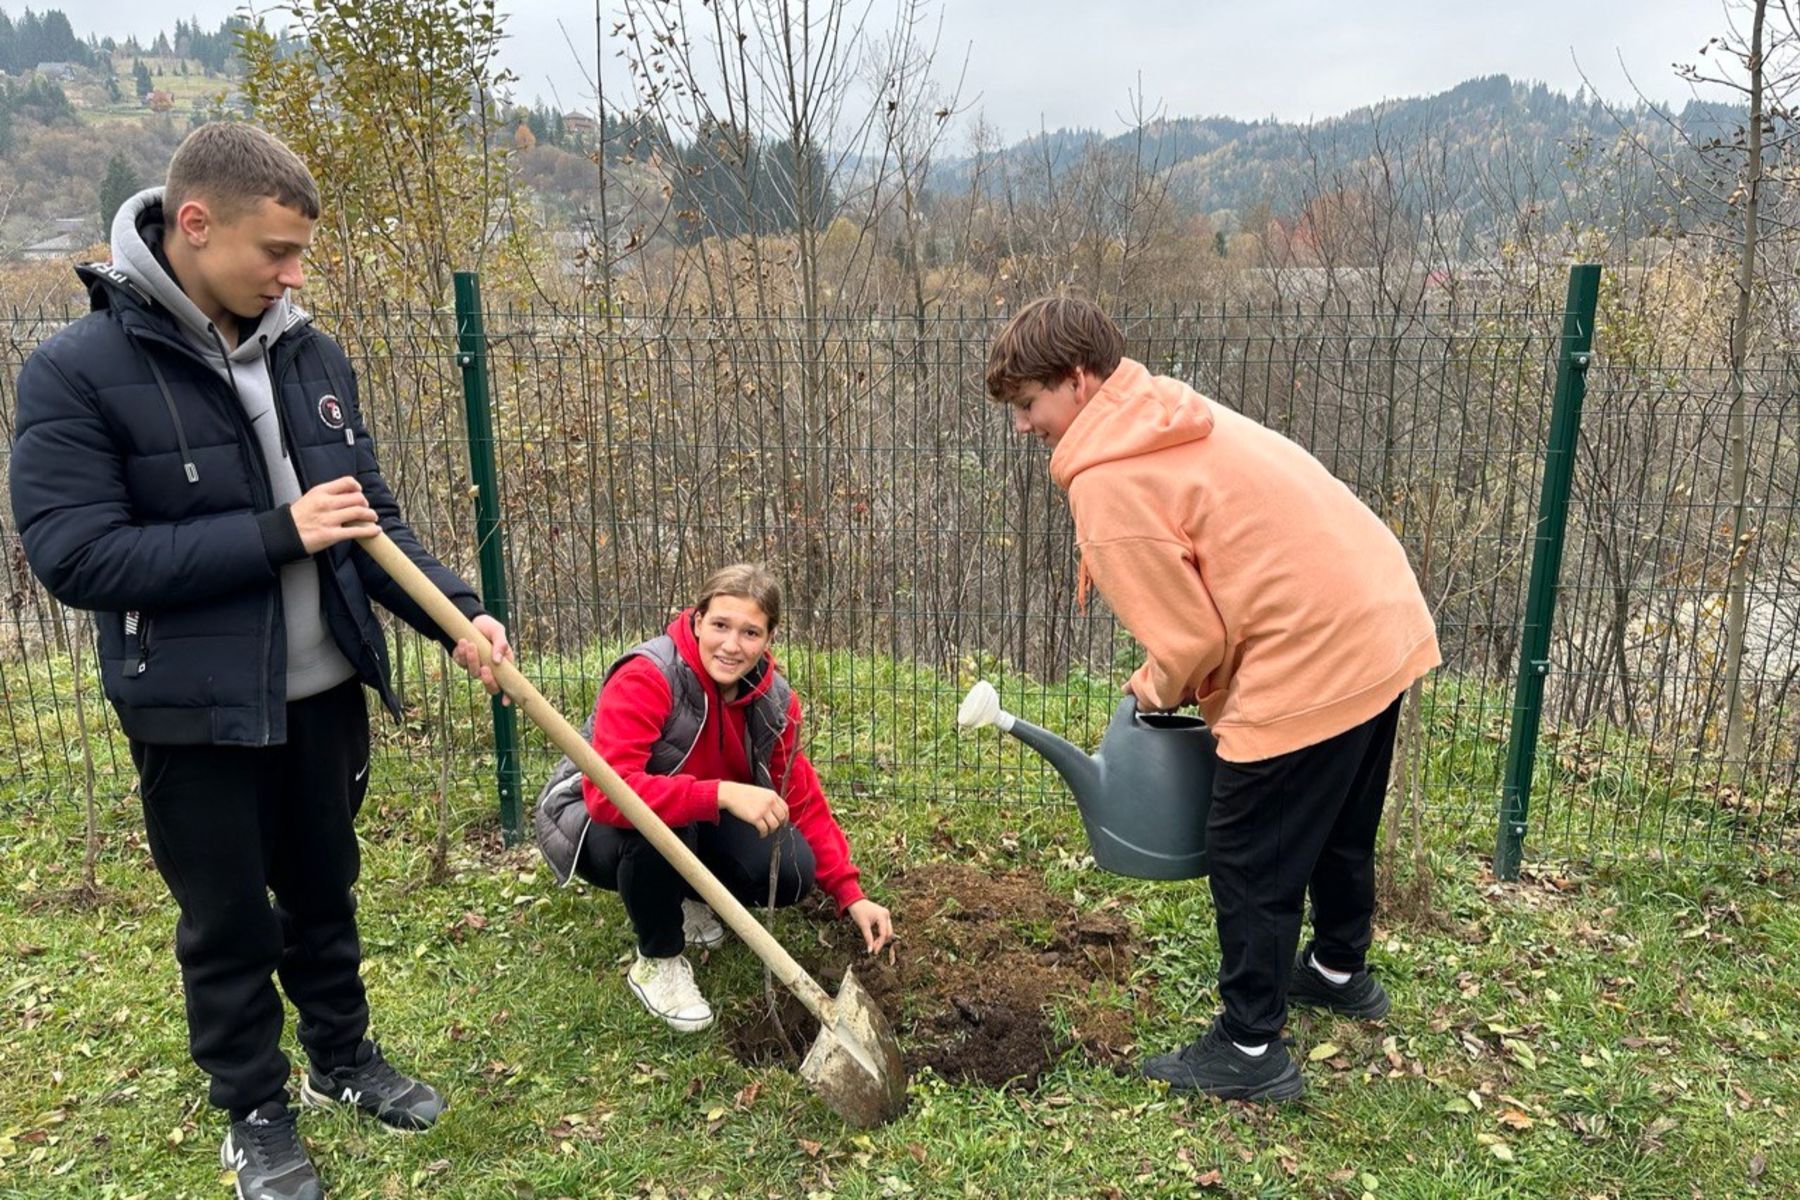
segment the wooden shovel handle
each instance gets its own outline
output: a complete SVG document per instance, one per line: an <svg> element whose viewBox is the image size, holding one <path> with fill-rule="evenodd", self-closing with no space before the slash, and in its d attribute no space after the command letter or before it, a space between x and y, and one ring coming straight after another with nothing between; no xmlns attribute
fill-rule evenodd
<svg viewBox="0 0 1800 1200"><path fill-rule="evenodd" d="M383 532L361 540L361 545L384 571L454 639L473 642L508 698L566 754L630 822L669 861L711 907L825 1026L833 1023L833 1004L824 989L813 979L583 737L510 662L494 662L491 645L472 623Z"/></svg>

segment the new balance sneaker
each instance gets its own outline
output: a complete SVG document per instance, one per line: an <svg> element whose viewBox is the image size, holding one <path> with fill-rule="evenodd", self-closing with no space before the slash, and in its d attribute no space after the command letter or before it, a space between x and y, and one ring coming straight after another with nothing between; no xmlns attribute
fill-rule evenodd
<svg viewBox="0 0 1800 1200"><path fill-rule="evenodd" d="M708 904L695 900L682 900L681 905L683 916L683 929L686 945L709 950L720 946L726 939L728 932Z"/></svg>
<svg viewBox="0 0 1800 1200"><path fill-rule="evenodd" d="M1322 1008L1346 1017L1374 1021L1382 1019L1390 1010L1391 1000L1383 987L1366 968L1355 971L1348 981L1340 985L1328 980L1312 964L1311 950L1303 950L1293 969L1289 983L1288 1000L1291 1005Z"/></svg>
<svg viewBox="0 0 1800 1200"><path fill-rule="evenodd" d="M1147 1077L1167 1082L1174 1090L1206 1093L1217 1098L1272 1102L1296 1099L1304 1093L1304 1081L1284 1042L1271 1042L1260 1055L1252 1055L1236 1047L1216 1021L1201 1038L1181 1049L1146 1059L1140 1068Z"/></svg>
<svg viewBox="0 0 1800 1200"><path fill-rule="evenodd" d="M679 1032L699 1032L709 1027L714 1021L714 1012L695 984L691 965L685 957L651 958L640 954L627 974L628 985L647 1010Z"/></svg>
<svg viewBox="0 0 1800 1200"><path fill-rule="evenodd" d="M320 1181L297 1134L295 1116L282 1099L264 1103L241 1120L233 1121L220 1149L221 1168L234 1173L234 1185L238 1200L324 1200Z"/></svg>
<svg viewBox="0 0 1800 1200"><path fill-rule="evenodd" d="M338 1103L349 1104L382 1122L384 1126L394 1131L413 1132L429 1128L446 1107L443 1097L433 1087L403 1074L386 1061L376 1041L364 1039L353 1062L325 1071L311 1065L301 1085L302 1104L315 1107Z"/></svg>

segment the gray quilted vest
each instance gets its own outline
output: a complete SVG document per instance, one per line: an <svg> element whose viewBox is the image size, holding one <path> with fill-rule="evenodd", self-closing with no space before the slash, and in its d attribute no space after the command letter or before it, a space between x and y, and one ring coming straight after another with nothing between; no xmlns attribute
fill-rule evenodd
<svg viewBox="0 0 1800 1200"><path fill-rule="evenodd" d="M669 686L672 698L670 711L649 756L647 771L661 776L678 773L702 733L707 715L707 690L682 657L672 637L664 633L629 650L607 669L602 684L632 658L645 657L657 666ZM537 844L561 886L571 882L591 820L583 800L582 773L569 758L563 757L538 795L534 821ZM757 785L774 789L770 768L773 752L786 727L791 688L778 671L767 689L749 704L746 719L746 751ZM766 665L760 663L744 680L753 688ZM581 732L591 743L594 718L590 715Z"/></svg>

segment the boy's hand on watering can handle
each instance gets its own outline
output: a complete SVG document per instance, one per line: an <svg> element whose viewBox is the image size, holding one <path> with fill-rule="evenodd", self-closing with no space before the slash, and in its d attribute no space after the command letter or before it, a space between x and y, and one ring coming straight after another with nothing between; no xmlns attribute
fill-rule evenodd
<svg viewBox="0 0 1800 1200"><path fill-rule="evenodd" d="M481 663L477 649L472 641L464 640L458 642L453 652L453 659L472 675L478 678L489 694L500 693L500 686L494 676L491 666ZM514 662L514 654L503 625L490 615L483 614L474 618L471 623L490 643L495 661ZM502 696L502 703L511 704L510 699Z"/></svg>
<svg viewBox="0 0 1800 1200"><path fill-rule="evenodd" d="M885 907L867 898L861 898L850 905L846 913L855 923L863 934L868 952L873 954L889 943L894 937L891 912Z"/></svg>
<svg viewBox="0 0 1800 1200"><path fill-rule="evenodd" d="M1123 692L1133 695L1137 702L1138 711L1146 713L1174 712L1180 705L1166 707L1147 697L1144 692L1139 690L1135 677L1126 681L1122 688Z"/></svg>

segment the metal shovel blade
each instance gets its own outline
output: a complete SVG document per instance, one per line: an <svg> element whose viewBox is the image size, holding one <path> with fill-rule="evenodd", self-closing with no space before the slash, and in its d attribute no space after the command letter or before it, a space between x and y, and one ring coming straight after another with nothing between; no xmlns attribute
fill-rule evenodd
<svg viewBox="0 0 1800 1200"><path fill-rule="evenodd" d="M865 1128L879 1125L899 1115L905 1109L907 1077L897 1043L883 1012L855 978L852 970L846 968L840 988L832 1004L832 1021L823 1024L799 1071L824 1102L852 1126Z"/></svg>

